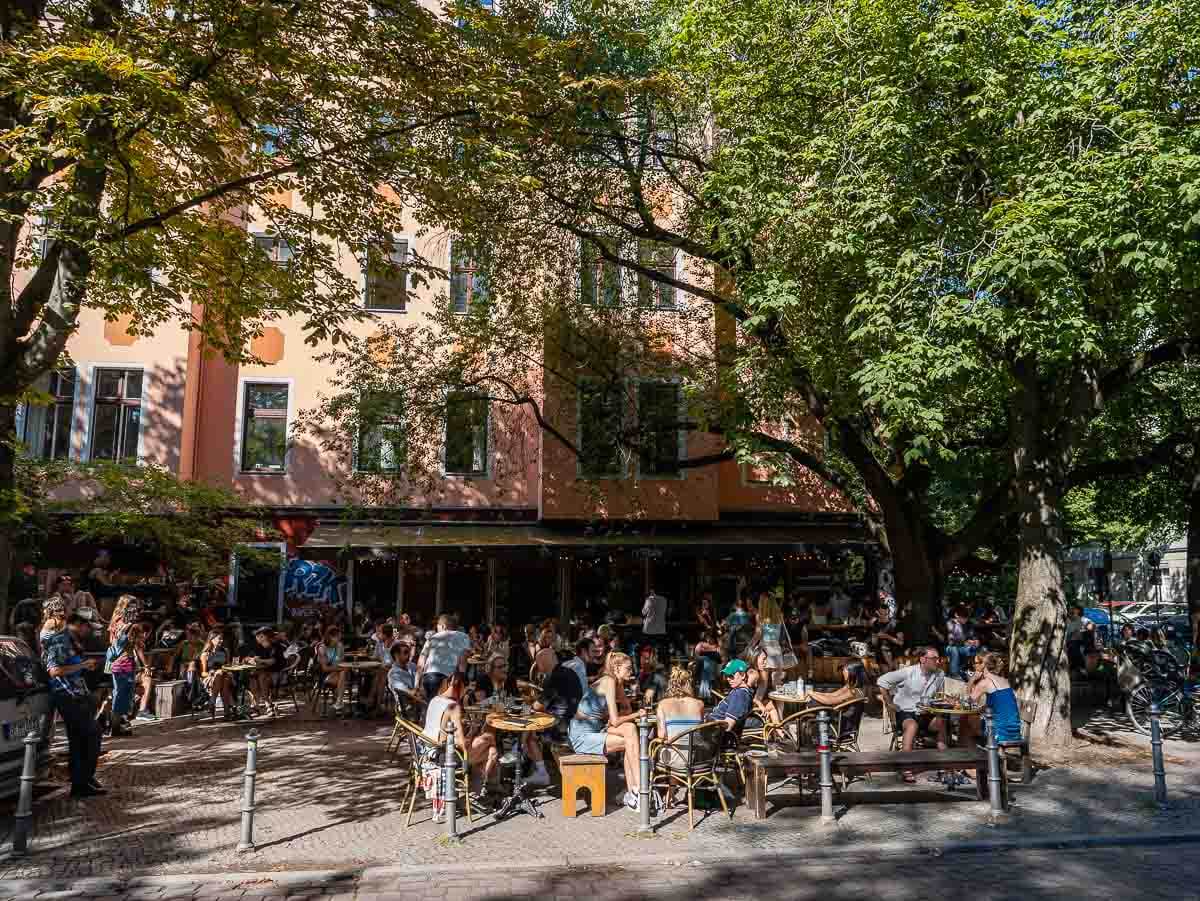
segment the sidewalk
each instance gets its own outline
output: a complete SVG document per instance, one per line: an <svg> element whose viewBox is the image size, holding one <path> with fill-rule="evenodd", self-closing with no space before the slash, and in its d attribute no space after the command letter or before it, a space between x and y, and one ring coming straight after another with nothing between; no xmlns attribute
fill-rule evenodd
<svg viewBox="0 0 1200 901"><path fill-rule="evenodd" d="M1014 786L1014 808L1006 824L988 826L986 804L975 802L973 787L960 790L952 803L941 786L906 787L890 776L854 784L835 827L822 826L814 807L782 807L760 822L739 806L732 821L715 812L688 832L686 807L659 820L654 838L635 836L636 814L615 808L618 791L610 782L608 815L563 819L556 796L539 796L545 820L521 816L497 823L483 816L472 826L460 819L463 841L457 848L440 841L445 827L434 827L422 800L409 830L399 807L405 769L384 753L391 724L381 722L284 719L256 723L261 733L254 853L236 854L245 735L241 727L186 719L142 727L133 738L113 743L98 775L111 794L86 802L71 801L63 789L36 802L31 855L23 860L0 854L0 886L14 879L62 879L359 869L370 866L430 867L515 861L526 867L606 866L642 858L716 859L790 853L801 847L840 851L880 845L939 846L952 842L1083 833L1093 837L1200 830L1200 779L1195 768L1167 760L1171 808L1162 813L1151 803L1153 782L1149 760L1138 751L1098 749L1096 765L1043 769L1030 787ZM0 847L8 848L12 810L0 810ZM864 724L864 750L880 740L878 720Z"/></svg>

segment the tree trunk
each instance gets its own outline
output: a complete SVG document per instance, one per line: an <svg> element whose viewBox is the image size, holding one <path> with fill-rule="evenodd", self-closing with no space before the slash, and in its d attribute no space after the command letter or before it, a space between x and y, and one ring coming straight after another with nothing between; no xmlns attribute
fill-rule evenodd
<svg viewBox="0 0 1200 901"><path fill-rule="evenodd" d="M901 621L907 644L926 642L931 638L931 629L940 619L943 581L932 543L919 513L913 507L899 503L884 508L884 523L893 565L898 605L909 605L909 614Z"/></svg>
<svg viewBox="0 0 1200 901"><path fill-rule="evenodd" d="M0 633L8 633L9 598L12 564L13 535L16 528L19 511L17 500L15 478L15 455L14 451L16 416L16 408L9 404L0 404Z"/></svg>
<svg viewBox="0 0 1200 901"><path fill-rule="evenodd" d="M1061 494L1062 483L1051 463L1045 460L1032 460L1026 463L1025 473L1018 481L1017 497L1020 516L1020 556L1017 596L1010 643L1010 677L1014 690L1021 699L1036 704L1035 718L1030 728L1031 743L1041 747L1064 747L1072 738L1070 676L1065 646L1067 607L1062 578Z"/></svg>
<svg viewBox="0 0 1200 901"><path fill-rule="evenodd" d="M1189 485L1188 508L1186 574L1186 591L1189 613L1193 624L1197 624L1197 616L1200 612L1200 440L1193 445L1192 456L1193 469ZM1193 643L1196 643L1196 626L1193 625Z"/></svg>

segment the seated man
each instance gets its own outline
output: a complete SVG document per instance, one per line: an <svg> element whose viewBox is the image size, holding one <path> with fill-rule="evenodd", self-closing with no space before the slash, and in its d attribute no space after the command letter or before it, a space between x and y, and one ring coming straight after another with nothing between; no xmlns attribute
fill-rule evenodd
<svg viewBox="0 0 1200 901"><path fill-rule="evenodd" d="M540 700L534 704L534 709L547 711L557 717L557 722L550 732L551 736L558 742L568 742L568 728L575 715L580 703L587 690L587 685L580 678L577 669L564 663L557 665L543 683Z"/></svg>
<svg viewBox="0 0 1200 901"><path fill-rule="evenodd" d="M721 672L727 677L730 690L724 699L704 717L706 721L724 723L727 731L738 738L753 713L754 693L748 682L749 665L744 661L736 658L725 665Z"/></svg>
<svg viewBox="0 0 1200 901"><path fill-rule="evenodd" d="M416 680L416 667L412 660L413 646L409 641L402 639L393 643L389 650L391 665L387 673L387 683L395 698L399 710L406 715L410 713L414 703L417 689Z"/></svg>
<svg viewBox="0 0 1200 901"><path fill-rule="evenodd" d="M876 682L882 694L891 701L896 711L895 729L902 734L902 750L911 752L919 729L923 727L931 730L936 734L938 750L944 750L947 746L944 720L940 717L931 717L917 713L920 707L929 703L934 696L944 692L945 676L938 667L940 655L934 647L926 647L920 653L918 663L881 675ZM914 773L906 772L903 776L905 782L915 782Z"/></svg>

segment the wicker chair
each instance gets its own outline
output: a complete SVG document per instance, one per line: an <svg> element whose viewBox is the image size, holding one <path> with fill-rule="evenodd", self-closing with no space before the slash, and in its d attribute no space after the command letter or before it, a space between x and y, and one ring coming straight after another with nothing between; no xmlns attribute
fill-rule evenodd
<svg viewBox="0 0 1200 901"><path fill-rule="evenodd" d="M404 797L402 799L401 808L408 807L405 825L407 829L410 825L417 798L421 790L422 772L422 760L431 749L439 754L439 761L444 750L442 745L429 739L418 725L399 718L396 725L408 738L410 750L408 780ZM456 786L458 796L464 800L469 824L473 824L469 792L470 776L468 765L461 752L456 750L459 767L456 771Z"/></svg>
<svg viewBox="0 0 1200 901"><path fill-rule="evenodd" d="M395 759L403 745L405 734L404 723L422 723L424 716L424 704L415 693L402 690L394 690L389 687L388 692L394 697L396 706L393 730L387 744L387 750Z"/></svg>
<svg viewBox="0 0 1200 901"><path fill-rule="evenodd" d="M654 765L651 787L664 789L666 807L670 807L675 787L682 787L688 796L689 830L694 829L694 792L698 786L710 786L716 791L724 813L730 813L724 797L718 766L726 724L719 722L709 722L691 727L666 740L654 740L649 749Z"/></svg>

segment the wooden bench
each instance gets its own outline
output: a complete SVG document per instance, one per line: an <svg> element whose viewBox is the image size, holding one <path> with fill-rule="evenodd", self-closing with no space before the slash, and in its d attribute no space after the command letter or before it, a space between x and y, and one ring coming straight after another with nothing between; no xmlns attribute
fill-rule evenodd
<svg viewBox="0 0 1200 901"><path fill-rule="evenodd" d="M835 752L832 756L832 772L844 776L859 776L875 773L975 770L977 800L987 800L987 751L982 748L955 748L944 750L917 750L909 752ZM815 750L750 759L751 775L747 782L747 802L758 820L766 817L768 778L819 774L819 755ZM1007 808L1007 784L1002 782L1002 801Z"/></svg>

